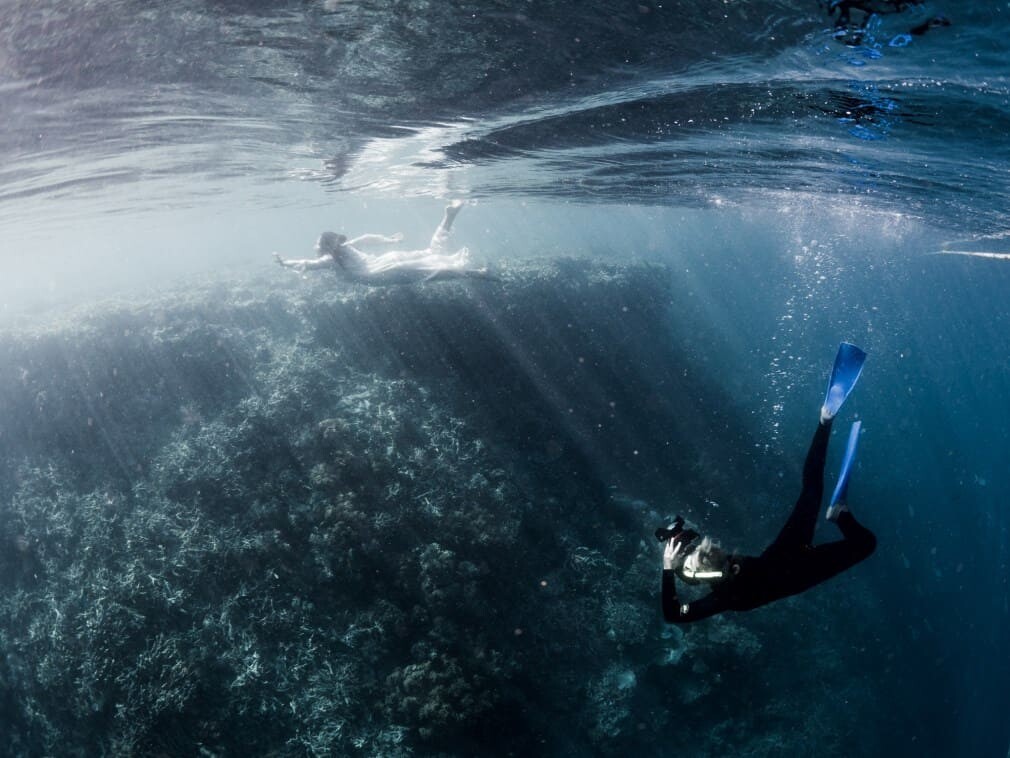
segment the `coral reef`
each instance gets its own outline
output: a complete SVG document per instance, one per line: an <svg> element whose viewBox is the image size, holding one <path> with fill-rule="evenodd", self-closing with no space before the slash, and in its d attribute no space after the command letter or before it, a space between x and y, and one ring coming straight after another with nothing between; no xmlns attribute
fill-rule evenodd
<svg viewBox="0 0 1010 758"><path fill-rule="evenodd" d="M758 637L731 619L664 637L657 607L658 549L648 538L656 513L634 503L662 502L662 511L694 488L709 486L689 455L672 454L733 407L669 338L670 292L663 268L561 262L506 271L501 282L437 284L388 290L339 290L328 281L258 280L205 285L146 304L119 304L0 336L0 496L0 688L9 755L215 755L664 754L659 732L686 711L712 727L711 753L741 738L731 725L746 723L754 741L779 737L741 714L757 691L739 671L765 651ZM707 454L732 456L737 437L707 440Z"/></svg>

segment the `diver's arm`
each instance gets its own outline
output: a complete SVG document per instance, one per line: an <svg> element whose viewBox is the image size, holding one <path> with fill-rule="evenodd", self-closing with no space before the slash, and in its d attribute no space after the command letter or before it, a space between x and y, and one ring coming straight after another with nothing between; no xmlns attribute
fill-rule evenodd
<svg viewBox="0 0 1010 758"><path fill-rule="evenodd" d="M689 604L681 604L678 599L676 587L675 570L664 568L662 580L662 601L663 615L666 622L671 623L688 623L701 620L724 611L727 609L722 598L713 592L697 601Z"/></svg>
<svg viewBox="0 0 1010 758"><path fill-rule="evenodd" d="M387 236L378 234L365 234L350 240L345 244L349 245L388 244L399 242L403 240L404 236L401 232L396 234Z"/></svg>
<svg viewBox="0 0 1010 758"><path fill-rule="evenodd" d="M662 606L664 618L668 623L686 623L700 620L726 610L724 601L713 592L696 602L689 604L681 604L677 596L676 579L676 570L677 558L686 542L676 537L668 540L663 556L662 589Z"/></svg>

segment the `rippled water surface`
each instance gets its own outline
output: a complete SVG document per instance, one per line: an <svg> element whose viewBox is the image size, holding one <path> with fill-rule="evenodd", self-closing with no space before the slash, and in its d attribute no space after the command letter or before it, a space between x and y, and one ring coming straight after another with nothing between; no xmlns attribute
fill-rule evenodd
<svg viewBox="0 0 1010 758"><path fill-rule="evenodd" d="M32 198L121 189L143 206L149 185L178 179L190 189L165 193L178 202L217 179L241 177L256 184L314 180L332 190L402 197L464 191L471 196L704 205L721 198L757 204L770 192L800 192L892 209L966 232L999 231L1006 195L1008 88L1004 65L1007 8L977 2L947 9L933 3L873 19L857 46L834 40L831 16L814 2L371 3L338 0L291 3L174 2L169 4L8 2L4 4L0 73L7 127L2 137L4 207ZM907 31L941 14L954 22L918 36Z"/></svg>

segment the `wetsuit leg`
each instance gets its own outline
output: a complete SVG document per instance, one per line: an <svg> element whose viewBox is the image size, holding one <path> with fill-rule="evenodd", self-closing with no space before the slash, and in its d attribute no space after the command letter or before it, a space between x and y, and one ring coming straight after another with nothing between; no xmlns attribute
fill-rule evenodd
<svg viewBox="0 0 1010 758"><path fill-rule="evenodd" d="M764 555L775 553L782 550L794 550L811 545L824 490L824 471L831 428L831 421L819 424L812 441L804 463L803 472L802 490L791 514L774 542L765 550Z"/></svg>
<svg viewBox="0 0 1010 758"><path fill-rule="evenodd" d="M794 580L803 586L791 589L790 594L816 585L848 569L870 556L876 548L876 537L871 531L859 523L849 511L844 511L839 516L836 522L843 534L843 540L817 546L803 552L792 565Z"/></svg>

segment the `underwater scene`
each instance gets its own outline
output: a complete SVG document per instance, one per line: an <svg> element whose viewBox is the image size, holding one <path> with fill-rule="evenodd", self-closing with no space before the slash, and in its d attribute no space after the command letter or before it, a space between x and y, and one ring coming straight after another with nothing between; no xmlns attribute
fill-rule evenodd
<svg viewBox="0 0 1010 758"><path fill-rule="evenodd" d="M0 0L0 756L1010 756L1010 69L1010 4L963 0L175 0Z"/></svg>

